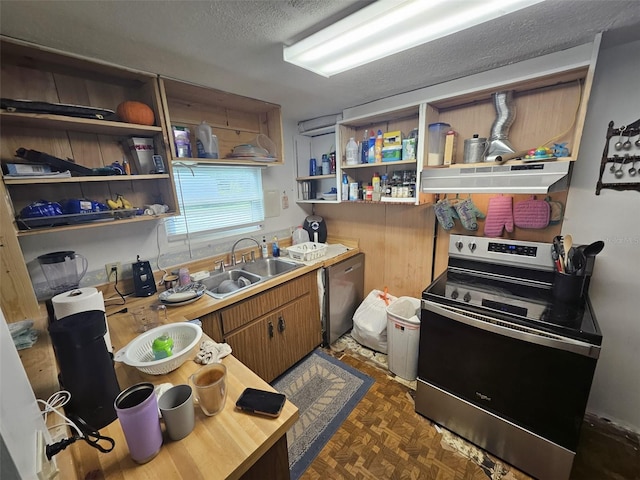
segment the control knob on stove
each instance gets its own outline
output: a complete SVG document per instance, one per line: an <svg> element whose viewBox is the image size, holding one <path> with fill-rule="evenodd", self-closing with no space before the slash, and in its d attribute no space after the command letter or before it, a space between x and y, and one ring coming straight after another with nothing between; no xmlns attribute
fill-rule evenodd
<svg viewBox="0 0 640 480"><path fill-rule="evenodd" d="M463 298L464 301L468 303L471 299L471 296L469 292L466 292Z"/></svg>
<svg viewBox="0 0 640 480"><path fill-rule="evenodd" d="M460 241L455 242L455 245L459 252L460 251L461 251L463 247L464 246L462 241L458 240Z"/></svg>
<svg viewBox="0 0 640 480"><path fill-rule="evenodd" d="M473 241L469 243L468 246L472 253L473 252L474 252L477 247L476 243Z"/></svg>
<svg viewBox="0 0 640 480"><path fill-rule="evenodd" d="M451 298L455 300L456 299L458 298L459 294L456 288L451 294Z"/></svg>

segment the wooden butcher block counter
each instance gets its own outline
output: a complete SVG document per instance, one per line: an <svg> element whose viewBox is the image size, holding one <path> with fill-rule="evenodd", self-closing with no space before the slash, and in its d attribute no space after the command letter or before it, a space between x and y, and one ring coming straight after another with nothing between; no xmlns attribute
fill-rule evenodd
<svg viewBox="0 0 640 480"><path fill-rule="evenodd" d="M80 440L56 456L60 470L59 478L68 479L185 479L289 479L286 433L298 418L298 409L288 400L279 417L273 418L249 414L235 409L235 402L246 387L274 391L272 387L230 354L221 361L227 368L227 399L223 411L211 418L203 414L199 407L195 406L195 428L188 436L179 441L170 441L162 425L164 442L159 454L147 464L138 465L131 459L124 435L118 420L101 429L100 434L115 439L115 448L109 453L101 453ZM140 382L182 384L186 384L190 375L202 366L189 359L182 366L166 375L149 375L122 363L115 362L115 370L121 390ZM114 351L124 346L137 335L129 313L111 315L108 322ZM49 358L54 361L49 337L44 332L38 342L39 346L28 355L41 361ZM34 389L36 396L41 398L56 388L40 373L39 379L42 384L49 383L53 389ZM52 416L53 423L60 422Z"/></svg>

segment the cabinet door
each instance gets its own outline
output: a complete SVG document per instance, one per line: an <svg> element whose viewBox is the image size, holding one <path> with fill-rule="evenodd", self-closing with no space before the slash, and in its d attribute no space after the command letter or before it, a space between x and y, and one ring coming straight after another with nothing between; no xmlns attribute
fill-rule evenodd
<svg viewBox="0 0 640 480"><path fill-rule="evenodd" d="M274 360L279 344L279 339L277 335L277 317L274 315L270 315L247 326L247 327L237 331L225 337L225 341L231 346L233 355L254 372L266 381L270 381L277 375L276 368Z"/></svg>
<svg viewBox="0 0 640 480"><path fill-rule="evenodd" d="M313 315L312 295L306 295L284 308L276 314L275 322L278 340L277 359L276 363L277 369L276 375L283 373L310 352L321 343L321 325L317 315Z"/></svg>

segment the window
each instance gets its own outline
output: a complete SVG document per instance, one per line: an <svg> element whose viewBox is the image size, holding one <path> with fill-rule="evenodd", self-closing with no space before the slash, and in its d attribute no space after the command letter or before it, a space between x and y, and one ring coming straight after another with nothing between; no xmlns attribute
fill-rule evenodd
<svg viewBox="0 0 640 480"><path fill-rule="evenodd" d="M197 164L189 165L174 164L174 177L181 216L169 218L166 223L167 234L170 241L196 236L223 237L259 230L260 224L264 219L264 206L261 171L261 167L232 167Z"/></svg>

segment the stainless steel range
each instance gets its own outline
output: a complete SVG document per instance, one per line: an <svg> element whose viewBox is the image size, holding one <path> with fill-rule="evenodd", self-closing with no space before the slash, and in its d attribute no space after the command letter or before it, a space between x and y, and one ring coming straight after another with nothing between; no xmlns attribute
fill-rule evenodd
<svg viewBox="0 0 640 480"><path fill-rule="evenodd" d="M536 478L557 480L569 478L602 340L602 336L587 294L572 304L557 300L552 293L554 277L553 244L491 238L451 235L448 269L423 291L416 403L416 411ZM587 291L594 258L590 259L585 271Z"/></svg>

